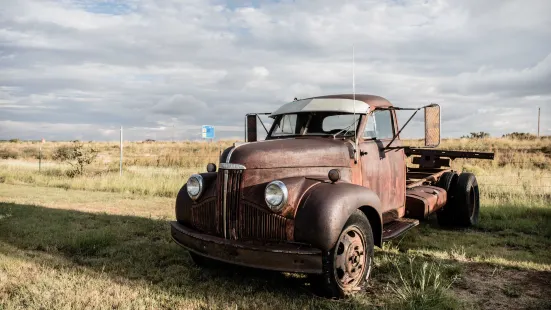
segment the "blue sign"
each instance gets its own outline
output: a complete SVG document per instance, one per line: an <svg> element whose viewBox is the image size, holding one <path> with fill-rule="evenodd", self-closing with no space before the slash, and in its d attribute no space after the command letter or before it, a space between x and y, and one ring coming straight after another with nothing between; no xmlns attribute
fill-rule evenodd
<svg viewBox="0 0 551 310"><path fill-rule="evenodd" d="M214 139L215 135L215 130L214 126L207 125L203 125L202 128L202 138L207 139Z"/></svg>

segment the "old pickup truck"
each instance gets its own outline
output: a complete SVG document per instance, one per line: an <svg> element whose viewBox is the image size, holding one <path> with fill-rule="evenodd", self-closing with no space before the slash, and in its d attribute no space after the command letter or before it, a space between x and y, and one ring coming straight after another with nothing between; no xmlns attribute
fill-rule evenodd
<svg viewBox="0 0 551 310"><path fill-rule="evenodd" d="M279 271L305 273L312 275L311 285L325 296L340 298L360 290L370 277L375 247L402 234L435 212L440 225L465 227L477 224L479 216L479 189L475 175L468 173L456 173L450 169L450 161L456 158L493 159L493 153L446 151L405 146L401 140L396 111L403 110L425 111L425 147L437 147L440 142L440 107L435 104L413 109L395 107L387 100L379 96L348 94L316 97L291 101L268 115L274 120L264 141L257 141L257 123L262 120L255 114L248 114L245 119L246 142L238 143L222 152L218 165L210 163L205 173L192 175L177 195L175 211L177 220L171 223L171 237L188 251L197 265L208 265L215 261Z"/></svg>

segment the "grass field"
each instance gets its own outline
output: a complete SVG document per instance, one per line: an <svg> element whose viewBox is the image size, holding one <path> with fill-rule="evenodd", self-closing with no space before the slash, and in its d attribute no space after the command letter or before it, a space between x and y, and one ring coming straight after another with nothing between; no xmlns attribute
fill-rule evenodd
<svg viewBox="0 0 551 310"><path fill-rule="evenodd" d="M208 270L195 267L186 252L170 240L168 223L173 217L174 196L189 174L204 170L204 165L218 155L219 149L232 142L220 144L134 143L127 147L129 159L134 154L139 160L126 164L123 178L117 176L117 144L97 143L100 153L98 160L83 177L69 178L64 173L66 165L46 159L41 174L37 172L35 155L17 155L0 161L0 309L72 309L76 308L125 309L137 308L230 309L546 309L551 308L551 140L519 141L502 139L468 140L443 140L442 148L497 152L495 161L456 160L453 164L455 170L476 172L481 188L481 217L479 226L466 230L443 230L431 219L398 240L389 243L376 252L376 266L368 290L344 301L327 300L311 294L307 277L295 274L280 273L225 266ZM38 146L30 143L0 143L0 153L32 154L27 149ZM195 153L198 158L178 159L179 156L191 156Z"/></svg>

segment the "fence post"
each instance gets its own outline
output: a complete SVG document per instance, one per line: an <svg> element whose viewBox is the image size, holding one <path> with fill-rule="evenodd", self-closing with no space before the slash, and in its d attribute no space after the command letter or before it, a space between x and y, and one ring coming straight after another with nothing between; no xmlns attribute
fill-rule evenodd
<svg viewBox="0 0 551 310"><path fill-rule="evenodd" d="M538 107L538 139L540 136L540 121L541 113L541 109L542 108Z"/></svg>
<svg viewBox="0 0 551 310"><path fill-rule="evenodd" d="M39 173L41 172L41 168L42 152L42 146L45 142L45 140L43 137L40 142L39 149Z"/></svg>
<svg viewBox="0 0 551 310"><path fill-rule="evenodd" d="M122 176L123 160L123 128L121 125L120 130L120 176Z"/></svg>

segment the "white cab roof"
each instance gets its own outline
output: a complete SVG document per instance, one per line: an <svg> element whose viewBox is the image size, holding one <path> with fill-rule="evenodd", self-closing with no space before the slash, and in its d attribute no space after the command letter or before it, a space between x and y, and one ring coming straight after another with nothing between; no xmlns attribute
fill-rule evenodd
<svg viewBox="0 0 551 310"><path fill-rule="evenodd" d="M288 114L304 112L327 112L354 113L360 114L369 112L370 106L364 101L342 98L310 98L306 99L298 100L285 104L270 115L272 117L283 114Z"/></svg>

